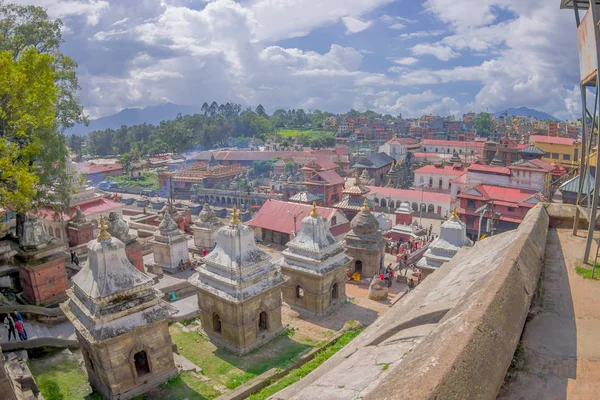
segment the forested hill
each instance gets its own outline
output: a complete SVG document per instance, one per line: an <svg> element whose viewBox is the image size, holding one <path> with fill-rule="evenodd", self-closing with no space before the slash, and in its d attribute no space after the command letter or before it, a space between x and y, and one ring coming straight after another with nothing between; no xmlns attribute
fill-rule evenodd
<svg viewBox="0 0 600 400"><path fill-rule="evenodd" d="M193 149L207 149L224 146L236 146L245 147L251 138L262 139L277 128L290 127L320 126L326 116L331 114L317 110L310 112L302 110L277 110L270 117L260 104L254 111L250 109L242 110L242 105L229 103L219 105L214 101L211 105L204 103L199 114L178 116L174 119L163 121L156 125L146 123L114 129L108 129L91 132L88 136L86 153L99 156L128 154L135 158L144 155L151 155L169 152L181 153ZM70 140L72 148L79 153L80 139L73 135ZM318 147L320 143L313 143Z"/></svg>

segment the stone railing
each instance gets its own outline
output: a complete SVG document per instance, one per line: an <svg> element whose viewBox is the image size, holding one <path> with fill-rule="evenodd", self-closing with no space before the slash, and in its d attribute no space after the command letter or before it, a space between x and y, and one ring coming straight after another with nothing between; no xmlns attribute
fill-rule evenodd
<svg viewBox="0 0 600 400"><path fill-rule="evenodd" d="M324 398L349 399L359 398L380 400L404 398L417 399L495 399L503 381L521 335L541 270L549 222L549 217L542 203L529 211L519 228L476 243L472 248L462 248L456 255L395 304L347 346L297 383L274 395L271 399Z"/></svg>

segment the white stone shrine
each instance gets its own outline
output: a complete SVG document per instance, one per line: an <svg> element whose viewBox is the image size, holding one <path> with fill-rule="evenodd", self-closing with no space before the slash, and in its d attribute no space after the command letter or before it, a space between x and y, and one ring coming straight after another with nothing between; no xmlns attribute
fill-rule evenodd
<svg viewBox="0 0 600 400"><path fill-rule="evenodd" d="M287 304L295 308L320 316L328 313L343 303L346 297L345 292L346 269L351 259L346 253L342 242L336 241L330 230L329 225L326 219L318 215L315 202L313 202L312 212L302 220L302 225L295 238L286 244L286 248L282 253L284 260L282 264L282 271L289 279L283 286L283 297Z"/></svg>
<svg viewBox="0 0 600 400"><path fill-rule="evenodd" d="M201 249L205 248L210 249L214 247L216 242L218 230L222 227L222 224L216 216L216 213L212 209L208 203L205 203L197 219L192 227L194 234L194 244L197 249Z"/></svg>
<svg viewBox="0 0 600 400"><path fill-rule="evenodd" d="M177 224L173 219L170 212L166 211L157 231L154 234L154 239L152 243L155 264L159 265L165 272L173 272L178 271L181 264L186 263L189 259L188 244L183 232L179 228Z"/></svg>
<svg viewBox="0 0 600 400"><path fill-rule="evenodd" d="M458 251L462 246L471 246L472 242L466 236L466 225L460 221L456 213L456 209L454 209L450 218L441 225L441 231L439 236L431 243L421 259L417 262L416 266L428 270L428 272L438 269L444 263L450 260Z"/></svg>
<svg viewBox="0 0 600 400"><path fill-rule="evenodd" d="M203 330L212 341L219 345L239 354L244 354L269 341L283 330L281 312L281 286L286 279L268 254L256 246L253 230L240 222L236 206L234 206L231 222L220 229L217 234L217 245L205 258L205 263L196 268L196 272L188 281L197 288L201 322Z"/></svg>

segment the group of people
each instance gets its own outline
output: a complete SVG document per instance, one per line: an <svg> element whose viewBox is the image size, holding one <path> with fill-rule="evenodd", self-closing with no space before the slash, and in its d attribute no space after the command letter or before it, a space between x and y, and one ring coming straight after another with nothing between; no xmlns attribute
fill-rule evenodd
<svg viewBox="0 0 600 400"><path fill-rule="evenodd" d="M384 272L380 274L380 280L384 280L388 288L392 286L393 282L394 272L392 268L392 264L390 263L384 270Z"/></svg>
<svg viewBox="0 0 600 400"><path fill-rule="evenodd" d="M16 335L18 332L19 340L23 341L27 340L27 333L24 326L24 322L22 316L16 309L12 314L10 313L6 314L3 319L4 325L8 332L8 340L10 341L13 336L16 341Z"/></svg>

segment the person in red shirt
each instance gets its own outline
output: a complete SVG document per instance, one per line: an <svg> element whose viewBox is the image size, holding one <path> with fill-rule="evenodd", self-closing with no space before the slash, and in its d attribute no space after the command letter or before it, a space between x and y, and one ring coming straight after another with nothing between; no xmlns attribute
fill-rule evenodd
<svg viewBox="0 0 600 400"><path fill-rule="evenodd" d="M19 320L18 319L15 323L15 327L18 333L20 340L23 341L27 340L27 334L24 327L23 322Z"/></svg>
<svg viewBox="0 0 600 400"><path fill-rule="evenodd" d="M207 253L208 253L206 248L204 247L202 251L202 256L205 257L206 257Z"/></svg>

